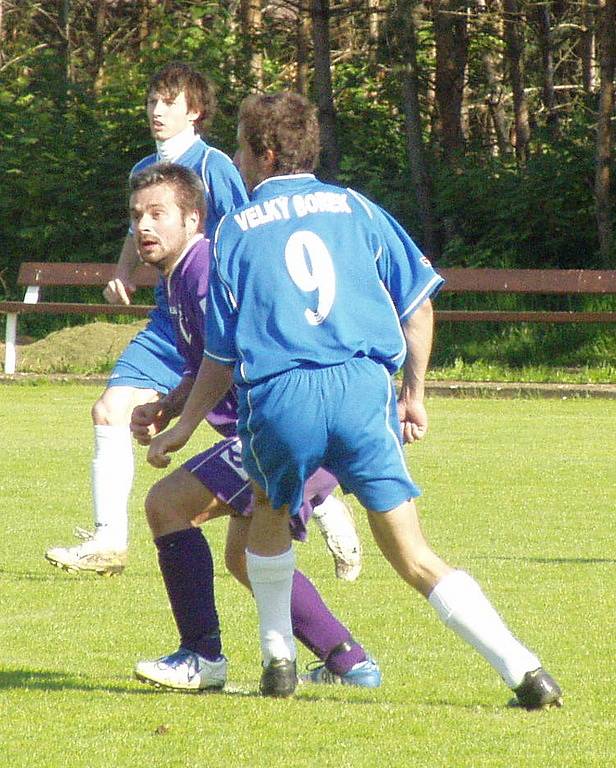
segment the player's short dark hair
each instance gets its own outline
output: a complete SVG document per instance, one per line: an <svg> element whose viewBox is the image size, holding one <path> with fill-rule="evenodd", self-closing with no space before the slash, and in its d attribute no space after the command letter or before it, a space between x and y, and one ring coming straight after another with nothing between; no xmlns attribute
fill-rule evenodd
<svg viewBox="0 0 616 768"><path fill-rule="evenodd" d="M305 97L293 92L282 92L274 94L253 94L244 99L240 107L239 118L244 136L255 156L260 157L270 148L275 154L274 174L281 175L302 172L312 172L317 164L320 150L319 129L316 107Z"/></svg>
<svg viewBox="0 0 616 768"><path fill-rule="evenodd" d="M148 96L155 92L166 98L174 99L184 90L188 109L199 113L199 117L195 122L195 129L201 134L210 124L216 111L217 103L214 84L210 79L186 63L174 61L155 73L150 80L148 88Z"/></svg>
<svg viewBox="0 0 616 768"><path fill-rule="evenodd" d="M198 210L202 227L206 216L206 206L204 194L204 187L202 181L194 171L181 165L172 163L156 163L130 177L129 184L129 191L131 195L135 192L155 185L166 184L173 188L177 205L185 216L190 215L194 210Z"/></svg>

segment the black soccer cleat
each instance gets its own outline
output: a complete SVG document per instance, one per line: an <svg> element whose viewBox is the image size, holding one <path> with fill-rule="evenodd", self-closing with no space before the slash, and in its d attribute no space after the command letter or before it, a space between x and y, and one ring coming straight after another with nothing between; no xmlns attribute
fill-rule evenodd
<svg viewBox="0 0 616 768"><path fill-rule="evenodd" d="M285 659L272 659L268 665L263 670L260 683L260 693L264 696L280 698L285 698L290 696L294 693L297 683L296 662Z"/></svg>
<svg viewBox="0 0 616 768"><path fill-rule="evenodd" d="M516 698L513 702L513 706L519 706L527 710L547 709L553 707L561 707L563 703L562 691L554 679L541 667L525 674L523 681L514 691Z"/></svg>

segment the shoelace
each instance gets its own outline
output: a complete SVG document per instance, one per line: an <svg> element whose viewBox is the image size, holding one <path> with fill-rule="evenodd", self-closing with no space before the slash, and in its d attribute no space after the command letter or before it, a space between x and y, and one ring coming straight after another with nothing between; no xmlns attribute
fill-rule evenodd
<svg viewBox="0 0 616 768"><path fill-rule="evenodd" d="M305 668L310 675L314 672L319 672L319 677L326 683L336 683L341 680L341 676L329 671L323 663L319 660L315 660L308 663Z"/></svg>
<svg viewBox="0 0 616 768"><path fill-rule="evenodd" d="M75 538L79 539L82 541L91 541L94 537L94 533L78 526L74 530L74 534Z"/></svg>

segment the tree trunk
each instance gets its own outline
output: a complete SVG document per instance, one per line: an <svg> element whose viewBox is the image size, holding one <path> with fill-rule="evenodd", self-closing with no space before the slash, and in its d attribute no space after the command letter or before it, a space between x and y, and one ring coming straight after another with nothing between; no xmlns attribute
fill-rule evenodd
<svg viewBox="0 0 616 768"><path fill-rule="evenodd" d="M597 123L595 183L595 198L597 227L601 259L604 267L609 267L612 242L612 221L610 199L610 168L612 152L612 137L611 120L614 108L614 79L616 64L616 0L598 0L597 36L600 70L599 112Z"/></svg>
<svg viewBox="0 0 616 768"><path fill-rule="evenodd" d="M61 57L63 62L64 78L67 90L73 82L73 75L71 41L70 15L71 7L71 0L61 0L59 11L58 25L61 32Z"/></svg>
<svg viewBox="0 0 616 768"><path fill-rule="evenodd" d="M481 56L488 87L486 102L493 128L499 155L504 156L510 154L510 146L508 138L509 133L507 125L507 120L502 98L503 94L502 77L502 57L494 51L494 46L484 44ZM494 28L494 24L488 12L485 0L477 0L477 7L479 14L479 28L491 36L496 36L497 32Z"/></svg>
<svg viewBox="0 0 616 768"><path fill-rule="evenodd" d="M527 99L524 90L525 80L523 55L524 49L524 39L521 14L519 9L517 0L503 0L505 40L514 105L514 144L516 157L520 165L525 165L528 159L530 136L530 128Z"/></svg>
<svg viewBox="0 0 616 768"><path fill-rule="evenodd" d="M367 0L368 10L368 48L371 58L376 59L376 54L378 49L379 37L379 27L380 23L379 12L380 0Z"/></svg>
<svg viewBox="0 0 616 768"><path fill-rule="evenodd" d="M299 0L297 20L297 65L295 86L298 93L304 95L308 94L309 59L310 45L310 0Z"/></svg>
<svg viewBox="0 0 616 768"><path fill-rule="evenodd" d="M435 260L440 256L440 247L438 235L438 226L434 212L432 183L427 169L419 109L418 88L416 67L410 62L404 67L402 84L403 102L407 140L407 150L413 179L416 198L423 231L423 249L428 258Z"/></svg>
<svg viewBox="0 0 616 768"><path fill-rule="evenodd" d="M433 0L434 31L436 46L436 99L438 111L440 139L445 159L451 162L464 151L464 139L461 116L468 47L468 37L466 0Z"/></svg>
<svg viewBox="0 0 616 768"><path fill-rule="evenodd" d="M416 0L398 0L388 21L389 35L396 48L394 58L401 62L396 68L402 87L402 105L405 118L407 149L413 184L423 231L422 246L425 253L430 259L437 259L440 255L440 246L438 234L438 224L434 210L432 185L427 166L422 130L419 94L419 80L417 54L417 38L416 31L419 6Z"/></svg>
<svg viewBox="0 0 616 768"><path fill-rule="evenodd" d="M543 101L547 114L547 125L553 140L558 137L560 132L558 114L556 110L556 99L554 87L554 66L553 41L550 9L548 3L542 2L537 5L535 11L538 27L538 37L541 54L543 75Z"/></svg>
<svg viewBox="0 0 616 768"><path fill-rule="evenodd" d="M261 0L241 0L240 5L240 12L242 33L246 42L250 65L250 70L254 88L261 91L263 87L263 56L261 48L262 18Z"/></svg>
<svg viewBox="0 0 616 768"><path fill-rule="evenodd" d="M333 95L331 72L331 56L329 31L330 9L329 0L313 0L312 5L312 17L314 56L314 81L315 95L319 113L321 145L320 175L324 180L334 181L338 178L340 154L337 138L336 117Z"/></svg>
<svg viewBox="0 0 616 768"><path fill-rule="evenodd" d="M94 37L93 43L94 51L93 71L94 77L94 92L98 94L102 86L102 82L105 56L105 28L107 16L107 0L97 0Z"/></svg>
<svg viewBox="0 0 616 768"><path fill-rule="evenodd" d="M2 64L4 60L4 0L0 0L0 64Z"/></svg>
<svg viewBox="0 0 616 768"><path fill-rule="evenodd" d="M149 38L150 31L153 12L156 6L160 4L159 0L142 0L141 5L141 16L139 22L138 33L139 45L139 49L143 50L150 47L154 47L158 48L158 41L153 45Z"/></svg>
<svg viewBox="0 0 616 768"><path fill-rule="evenodd" d="M595 54L595 14L593 6L589 0L582 0L582 11L581 9L583 28L580 37L579 44L582 73L582 86L586 96L592 95L595 91L597 86Z"/></svg>

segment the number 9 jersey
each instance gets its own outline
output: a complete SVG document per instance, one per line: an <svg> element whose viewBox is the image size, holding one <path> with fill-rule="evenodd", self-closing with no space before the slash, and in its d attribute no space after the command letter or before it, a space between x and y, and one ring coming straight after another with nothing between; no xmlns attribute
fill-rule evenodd
<svg viewBox="0 0 616 768"><path fill-rule="evenodd" d="M353 190L321 183L311 173L267 178L252 191L251 202L222 218L214 237L213 263L207 307L205 355L224 364L235 364L235 381L239 385L263 380L292 369L339 365L355 357L368 357L384 365L393 374L404 362L406 347L401 325L423 302L437 292L443 281L399 224L388 213Z"/></svg>

